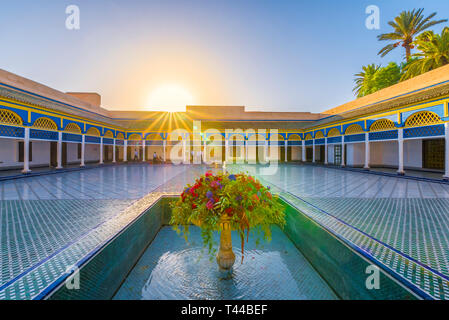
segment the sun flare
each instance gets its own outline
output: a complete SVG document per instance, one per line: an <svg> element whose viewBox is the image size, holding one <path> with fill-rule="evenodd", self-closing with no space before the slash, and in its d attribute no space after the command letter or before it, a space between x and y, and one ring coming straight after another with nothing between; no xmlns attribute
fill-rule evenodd
<svg viewBox="0 0 449 320"><path fill-rule="evenodd" d="M188 90L183 87L179 85L171 84L167 84L157 88L150 94L148 102L150 108L154 109L157 108L163 111L168 111L172 112L181 111L185 111L186 105L194 105L194 99L192 95Z"/></svg>

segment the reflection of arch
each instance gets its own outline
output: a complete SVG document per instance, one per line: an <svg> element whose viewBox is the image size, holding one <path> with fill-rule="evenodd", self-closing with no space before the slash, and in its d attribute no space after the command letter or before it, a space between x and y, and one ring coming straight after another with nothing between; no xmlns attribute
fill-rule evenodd
<svg viewBox="0 0 449 320"><path fill-rule="evenodd" d="M252 134L248 140L253 141L264 141L265 139L265 137L263 135L259 134L253 134L253 136Z"/></svg>
<svg viewBox="0 0 449 320"><path fill-rule="evenodd" d="M56 130L58 129L57 125L53 120L46 117L42 117L40 118L39 118L34 122L33 127L36 128L50 130Z"/></svg>
<svg viewBox="0 0 449 320"><path fill-rule="evenodd" d="M217 133L215 134L209 135L207 138L208 141L223 141L224 138L223 135Z"/></svg>
<svg viewBox="0 0 449 320"><path fill-rule="evenodd" d="M63 131L71 133L80 134L81 132L81 128L75 123L68 123Z"/></svg>
<svg viewBox="0 0 449 320"><path fill-rule="evenodd" d="M0 109L0 123L18 125L22 125L22 118L17 114L16 113L6 109Z"/></svg>
<svg viewBox="0 0 449 320"><path fill-rule="evenodd" d="M436 113L428 111L421 111L415 113L408 117L405 123L406 128L407 127L413 127L425 125L435 124L440 123L442 122L440 118Z"/></svg>
<svg viewBox="0 0 449 320"><path fill-rule="evenodd" d="M86 135L95 136L100 136L100 132L97 128L93 127L91 127L87 130Z"/></svg>
<svg viewBox="0 0 449 320"><path fill-rule="evenodd" d="M270 140L284 141L284 137L280 134L273 134L270 136Z"/></svg>
<svg viewBox="0 0 449 320"><path fill-rule="evenodd" d="M305 140L312 140L313 139L311 133L308 133L305 138Z"/></svg>
<svg viewBox="0 0 449 320"><path fill-rule="evenodd" d="M142 139L140 135L138 134L131 134L128 138L128 140L140 140Z"/></svg>
<svg viewBox="0 0 449 320"><path fill-rule="evenodd" d="M370 127L370 131L382 131L387 130L396 129L395 125L393 121L388 119L382 119L375 121Z"/></svg>
<svg viewBox="0 0 449 320"><path fill-rule="evenodd" d="M330 130L329 131L327 135L327 137L333 137L338 136L340 135L340 131L338 129L334 128L333 128Z"/></svg>
<svg viewBox="0 0 449 320"><path fill-rule="evenodd" d="M153 134L149 134L146 136L146 140L153 140L151 141L158 140L163 140L160 134L152 133Z"/></svg>
<svg viewBox="0 0 449 320"><path fill-rule="evenodd" d="M175 133L171 134L170 133L167 137L167 140L170 141L182 141L183 139L182 133L177 134Z"/></svg>
<svg viewBox="0 0 449 320"><path fill-rule="evenodd" d="M318 131L317 133L316 131L315 138L315 139L322 138L324 138L324 135L322 131Z"/></svg>
<svg viewBox="0 0 449 320"><path fill-rule="evenodd" d="M118 133L116 137L116 138L120 140L124 140L124 134L122 133Z"/></svg>
<svg viewBox="0 0 449 320"><path fill-rule="evenodd" d="M113 138L113 132L109 130L107 130L104 135L105 138Z"/></svg>
<svg viewBox="0 0 449 320"><path fill-rule="evenodd" d="M362 127L358 124L353 124L349 126L348 126L345 131L345 134L348 135L362 133L364 132Z"/></svg>
<svg viewBox="0 0 449 320"><path fill-rule="evenodd" d="M228 137L229 141L244 141L245 139L245 137L241 134L235 133Z"/></svg>
<svg viewBox="0 0 449 320"><path fill-rule="evenodd" d="M288 138L289 141L301 141L301 137L297 134L291 134Z"/></svg>

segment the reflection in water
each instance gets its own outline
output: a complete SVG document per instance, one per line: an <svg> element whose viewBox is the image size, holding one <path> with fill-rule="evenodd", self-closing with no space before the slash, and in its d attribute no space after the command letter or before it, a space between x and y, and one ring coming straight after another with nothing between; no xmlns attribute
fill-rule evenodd
<svg viewBox="0 0 449 320"><path fill-rule="evenodd" d="M116 295L115 299L291 299L335 299L334 295L327 285L312 268L292 243L278 227L273 227L273 241L256 246L256 237L250 237L249 241L245 246L245 259L241 265L240 240L236 232L233 232L234 251L236 255L236 263L231 273L220 272L214 258L211 258L202 246L201 232L199 228L192 226L188 244L183 237L177 235L170 227L164 227L158 234L153 242L136 265ZM218 233L215 240L218 244Z"/></svg>

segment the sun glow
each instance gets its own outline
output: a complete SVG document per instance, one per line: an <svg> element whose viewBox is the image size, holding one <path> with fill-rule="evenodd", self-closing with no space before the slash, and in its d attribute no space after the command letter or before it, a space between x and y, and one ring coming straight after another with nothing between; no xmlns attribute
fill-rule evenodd
<svg viewBox="0 0 449 320"><path fill-rule="evenodd" d="M186 105L194 105L194 99L190 92L186 89L181 86L172 84L167 84L169 85L164 85L157 88L150 94L148 102L150 109L158 109L161 111L171 111L169 112L185 111Z"/></svg>

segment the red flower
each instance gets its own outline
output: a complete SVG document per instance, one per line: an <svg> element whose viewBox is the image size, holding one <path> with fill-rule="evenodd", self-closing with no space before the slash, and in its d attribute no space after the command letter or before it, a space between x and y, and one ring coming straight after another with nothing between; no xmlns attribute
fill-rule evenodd
<svg viewBox="0 0 449 320"><path fill-rule="evenodd" d="M229 208L225 209L225 213L229 214L232 213L233 209L232 207L227 207Z"/></svg>
<svg viewBox="0 0 449 320"><path fill-rule="evenodd" d="M209 200L207 204L206 205L207 209L211 210L212 209L213 209L214 204L212 200Z"/></svg>
<svg viewBox="0 0 449 320"><path fill-rule="evenodd" d="M210 171L207 171L205 174L206 177L212 176L214 174Z"/></svg>
<svg viewBox="0 0 449 320"><path fill-rule="evenodd" d="M196 209L197 207L198 206L194 203L192 203L192 207L191 205L192 209Z"/></svg>
<svg viewBox="0 0 449 320"><path fill-rule="evenodd" d="M267 197L270 199L272 199L272 194L269 192L267 192Z"/></svg>
<svg viewBox="0 0 449 320"><path fill-rule="evenodd" d="M254 194L252 197L254 200L259 201L259 196L258 198L257 194Z"/></svg>

